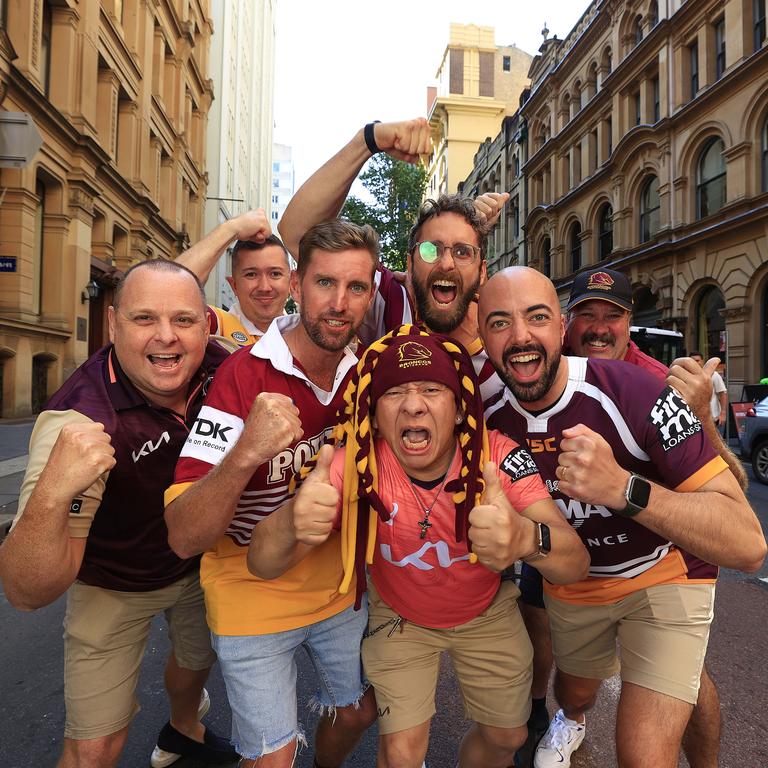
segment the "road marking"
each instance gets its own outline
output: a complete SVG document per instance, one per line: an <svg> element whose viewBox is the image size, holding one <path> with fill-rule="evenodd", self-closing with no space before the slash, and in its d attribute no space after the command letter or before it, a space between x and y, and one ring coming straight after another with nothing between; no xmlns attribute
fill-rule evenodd
<svg viewBox="0 0 768 768"><path fill-rule="evenodd" d="M27 454L2 461L0 461L0 478L20 472L24 471L26 469L29 457Z"/></svg>

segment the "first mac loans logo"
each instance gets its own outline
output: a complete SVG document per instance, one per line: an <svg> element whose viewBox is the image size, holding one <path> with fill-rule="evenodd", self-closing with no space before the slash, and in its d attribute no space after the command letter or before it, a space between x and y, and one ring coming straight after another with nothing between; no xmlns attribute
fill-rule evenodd
<svg viewBox="0 0 768 768"><path fill-rule="evenodd" d="M664 452L668 451L692 435L700 431L702 427L701 423L693 413L683 398L674 390L668 387L662 392L652 408L648 417L649 421L656 426Z"/></svg>
<svg viewBox="0 0 768 768"><path fill-rule="evenodd" d="M511 451L501 463L501 467L511 478L513 482L521 479L538 473L538 468L529 452L523 448L518 446Z"/></svg>

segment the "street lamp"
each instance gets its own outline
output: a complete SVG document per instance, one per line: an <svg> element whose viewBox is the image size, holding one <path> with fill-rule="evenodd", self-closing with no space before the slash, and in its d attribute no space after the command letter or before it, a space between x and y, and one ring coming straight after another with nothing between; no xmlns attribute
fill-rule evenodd
<svg viewBox="0 0 768 768"><path fill-rule="evenodd" d="M91 281L86 285L84 290L81 293L81 303L84 304L87 302L97 299L99 297L101 290L99 284L92 278Z"/></svg>

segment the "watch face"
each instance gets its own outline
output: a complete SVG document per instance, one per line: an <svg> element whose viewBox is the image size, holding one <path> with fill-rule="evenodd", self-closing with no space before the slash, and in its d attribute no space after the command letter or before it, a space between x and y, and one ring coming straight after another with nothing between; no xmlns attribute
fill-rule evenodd
<svg viewBox="0 0 768 768"><path fill-rule="evenodd" d="M627 495L628 501L632 504L642 509L646 508L649 502L651 488L651 484L645 479L635 475L631 479Z"/></svg>
<svg viewBox="0 0 768 768"><path fill-rule="evenodd" d="M543 523L540 523L539 526L541 541L540 552L547 554L551 551L551 544L550 531L549 526Z"/></svg>

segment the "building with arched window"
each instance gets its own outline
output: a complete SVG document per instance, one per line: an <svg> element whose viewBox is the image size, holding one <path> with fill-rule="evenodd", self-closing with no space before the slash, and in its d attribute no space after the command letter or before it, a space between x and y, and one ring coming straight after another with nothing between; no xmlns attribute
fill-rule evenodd
<svg viewBox="0 0 768 768"><path fill-rule="evenodd" d="M208 73L208 55L211 32L207 0L30 0L0 4L0 100L5 111L30 113L43 138L43 146L27 167L0 169L0 187L5 191L0 212L0 237L4 255L16 268L3 274L0 286L0 418L19 417L38 411L71 372L107 340L106 315L116 277L134 262L155 257L173 257L201 236L205 194L205 136L207 116L213 95Z"/></svg>
<svg viewBox="0 0 768 768"><path fill-rule="evenodd" d="M520 170L527 188L526 247L530 263L552 277L565 304L576 271L602 264L625 272L631 279L643 318L684 334L686 347L727 359L731 398L739 399L743 383L753 383L768 374L768 132L768 48L765 3L736 0L704 0L700 2L629 0L621 3L594 0L566 39L546 38L532 64L530 96L520 107L520 120L530 135L528 156Z"/></svg>

